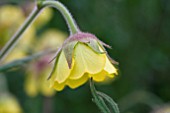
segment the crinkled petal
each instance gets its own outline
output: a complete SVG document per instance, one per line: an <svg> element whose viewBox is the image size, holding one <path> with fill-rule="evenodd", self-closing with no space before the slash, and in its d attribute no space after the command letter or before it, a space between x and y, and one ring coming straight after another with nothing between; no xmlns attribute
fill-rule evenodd
<svg viewBox="0 0 170 113"><path fill-rule="evenodd" d="M91 48L84 44L79 42L76 46L75 48L74 55L75 62L73 68L73 69L70 76L71 79L77 79L81 78L84 74L86 72L92 74L98 73L99 72L104 68L106 59L105 58L104 54L98 54L91 49Z"/></svg>
<svg viewBox="0 0 170 113"><path fill-rule="evenodd" d="M104 68L105 69L100 72L96 74L89 74L89 77L93 77L93 80L97 82L99 82L104 81L107 77L112 78L116 75L114 74L117 74L117 70L112 64L109 60L105 54L106 62L106 63Z"/></svg>
<svg viewBox="0 0 170 113"><path fill-rule="evenodd" d="M106 76L108 73L106 71L102 70L102 71L96 74L90 75L88 76L91 77L92 77L94 81L99 82L104 81L106 77Z"/></svg>
<svg viewBox="0 0 170 113"><path fill-rule="evenodd" d="M53 83L55 84L52 86L52 87L58 91L59 91L63 90L65 86L65 82L59 84L57 81Z"/></svg>
<svg viewBox="0 0 170 113"><path fill-rule="evenodd" d="M84 74L80 79L74 80L69 79L67 82L67 84L69 87L73 89L78 87L84 84L88 79L88 78L87 74Z"/></svg>

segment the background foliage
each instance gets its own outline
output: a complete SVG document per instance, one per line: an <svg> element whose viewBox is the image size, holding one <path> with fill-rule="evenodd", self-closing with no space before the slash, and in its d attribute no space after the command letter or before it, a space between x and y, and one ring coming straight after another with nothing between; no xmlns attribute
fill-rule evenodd
<svg viewBox="0 0 170 113"><path fill-rule="evenodd" d="M157 104L167 104L170 100L170 83L169 85L170 77L169 75L170 71L170 21L170 0L80 0L61 0L70 10L82 31L90 32L95 34L103 41L112 46L113 50L108 50L110 56L119 62L119 76L112 83L103 85L97 83L97 89L106 93L111 96L114 100L118 102L121 113L150 113ZM5 72L10 92L17 97L24 113L47 113L47 108L52 109L48 113L97 113L99 112L96 106L91 100L92 97L89 88L89 84L84 85L78 89L74 90L67 88L63 92L58 92L52 97L45 97L40 94L35 97L30 97L26 95L23 89L25 71L23 66L21 68L14 70ZM68 30L64 21L58 11L53 10L53 16L49 23L38 29L38 34L40 34L45 30L51 28L56 28L68 33ZM21 7L29 1L14 1L2 0L0 5L9 4L13 4ZM163 102L157 102L158 97Z"/></svg>

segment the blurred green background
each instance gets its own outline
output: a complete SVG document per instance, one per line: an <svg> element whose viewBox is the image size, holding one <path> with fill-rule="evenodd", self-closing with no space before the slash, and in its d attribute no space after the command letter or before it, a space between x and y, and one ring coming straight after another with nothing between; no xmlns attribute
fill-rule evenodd
<svg viewBox="0 0 170 113"><path fill-rule="evenodd" d="M170 0L59 0L66 5L77 22L82 31L93 33L102 41L112 46L112 50L108 49L108 52L112 58L119 62L119 75L112 83L104 85L96 84L97 89L111 96L119 105L121 113L151 113L158 106L165 106L170 100ZM62 92L58 92L52 97L45 97L40 94L35 97L30 97L26 95L23 88L25 71L24 70L24 66L16 70L4 72L7 78L9 92L16 96L22 108L24 113L98 113L100 112L93 102L88 83L74 90L67 88ZM51 28L58 29L68 33L68 29L63 18L59 12L53 9L53 16L49 22L40 28L39 28L37 33L40 34L45 30ZM0 7L6 4L11 4L22 7L30 1L23 0L23 1L1 0Z"/></svg>

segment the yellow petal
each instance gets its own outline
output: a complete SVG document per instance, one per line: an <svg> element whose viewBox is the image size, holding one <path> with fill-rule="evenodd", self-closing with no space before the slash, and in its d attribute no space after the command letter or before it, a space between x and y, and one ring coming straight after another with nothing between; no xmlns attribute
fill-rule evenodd
<svg viewBox="0 0 170 113"><path fill-rule="evenodd" d="M93 75L88 75L92 77L94 81L99 82L104 81L106 77L106 76L108 73L106 71L102 70L102 71L98 73Z"/></svg>
<svg viewBox="0 0 170 113"><path fill-rule="evenodd" d="M70 79L77 79L81 78L84 74L86 72L92 74L98 73L99 72L104 68L105 64L105 58L104 54L98 54L96 53L90 48L86 45L82 43L78 43L76 47L75 46L74 56L75 56L74 58L75 60L72 72L71 71Z"/></svg>
<svg viewBox="0 0 170 113"><path fill-rule="evenodd" d="M68 77L70 75L70 71L71 71L68 66L68 63L67 62L63 51L61 51L61 53L59 57L58 61L56 65L57 65L55 71L52 76L55 76L55 82L56 80L59 84L64 82Z"/></svg>
<svg viewBox="0 0 170 113"><path fill-rule="evenodd" d="M84 84L88 79L88 78L87 74L84 74L80 79L74 80L70 79L67 81L67 85L71 88L73 89L78 87Z"/></svg>
<svg viewBox="0 0 170 113"><path fill-rule="evenodd" d="M61 83L60 84L56 81L52 87L58 91L59 91L63 90L65 86L65 82Z"/></svg>
<svg viewBox="0 0 170 113"><path fill-rule="evenodd" d="M117 74L117 70L112 64L107 57L106 55L106 63L104 69L109 75L113 74Z"/></svg>
<svg viewBox="0 0 170 113"><path fill-rule="evenodd" d="M117 69L113 66L105 54L106 62L106 63L104 68L105 69L100 72L96 74L89 74L89 77L93 77L93 80L97 82L106 81L104 80L108 77L107 76L110 78L112 78L116 75L114 74L117 74Z"/></svg>

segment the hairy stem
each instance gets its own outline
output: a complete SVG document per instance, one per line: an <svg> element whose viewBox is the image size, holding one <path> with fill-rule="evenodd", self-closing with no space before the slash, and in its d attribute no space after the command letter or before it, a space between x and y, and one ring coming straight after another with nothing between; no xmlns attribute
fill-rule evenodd
<svg viewBox="0 0 170 113"><path fill-rule="evenodd" d="M79 30L79 29L76 23L68 9L62 4L58 1L44 1L43 3L42 1L42 6L46 6L53 7L59 10L65 19L69 28L71 34L74 34L78 32Z"/></svg>

